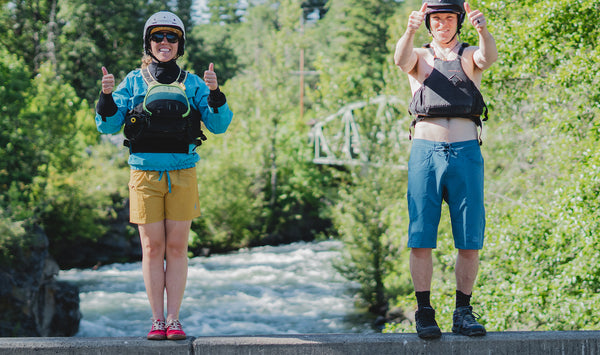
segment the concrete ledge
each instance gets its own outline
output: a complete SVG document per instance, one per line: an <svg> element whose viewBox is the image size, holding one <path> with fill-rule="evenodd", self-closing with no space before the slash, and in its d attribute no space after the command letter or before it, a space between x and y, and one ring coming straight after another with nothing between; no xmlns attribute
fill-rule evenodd
<svg viewBox="0 0 600 355"><path fill-rule="evenodd" d="M88 338L66 337L57 337L53 338L0 338L0 354L22 355L41 354L39 355L60 354L92 354L105 355L122 354L131 355L154 354L158 355L177 354L194 354L193 343L195 338L189 337L185 340L175 341L151 341L143 337Z"/></svg>
<svg viewBox="0 0 600 355"><path fill-rule="evenodd" d="M430 341L421 340L414 334L321 334L299 335L245 336L200 337L179 341L149 341L143 338L0 338L0 354L124 354L128 355L147 354L170 354L251 355L350 355L453 354L535 354L550 355L557 354L600 355L600 331L558 331L554 332L492 332L483 337L472 338L445 333L441 339Z"/></svg>
<svg viewBox="0 0 600 355"><path fill-rule="evenodd" d="M287 336L221 337L203 337L195 339L194 348L196 354L226 355L237 354L285 355L318 355L357 355L446 354L541 354L545 355L556 354L600 354L600 331L574 331L572 332L490 332L487 336L473 338L446 333L440 339L431 341L422 340L414 334L331 334Z"/></svg>

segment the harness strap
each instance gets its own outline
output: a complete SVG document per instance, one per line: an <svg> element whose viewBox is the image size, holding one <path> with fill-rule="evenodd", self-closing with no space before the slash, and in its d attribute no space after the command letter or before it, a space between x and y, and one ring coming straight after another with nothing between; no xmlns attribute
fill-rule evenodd
<svg viewBox="0 0 600 355"><path fill-rule="evenodd" d="M142 76L144 80L148 86L149 87L157 81L152 77L152 76L148 69L149 68L144 68L140 71L142 72Z"/></svg>
<svg viewBox="0 0 600 355"><path fill-rule="evenodd" d="M458 57L461 57L463 53L465 48L469 47L471 45L468 43L465 42L461 43L458 53ZM437 57L430 43L426 43L428 44L424 44L423 47L424 48L428 49L432 55L436 58L438 58Z"/></svg>
<svg viewBox="0 0 600 355"><path fill-rule="evenodd" d="M464 42L463 42L460 47L458 52L458 56L461 57L464 51L464 49L470 46L468 43Z"/></svg>
<svg viewBox="0 0 600 355"><path fill-rule="evenodd" d="M141 70L143 79L144 79L149 88L151 85L154 85L159 83L152 75L147 67ZM187 72L181 69L180 70L178 77L175 81L179 84L183 85L187 77Z"/></svg>

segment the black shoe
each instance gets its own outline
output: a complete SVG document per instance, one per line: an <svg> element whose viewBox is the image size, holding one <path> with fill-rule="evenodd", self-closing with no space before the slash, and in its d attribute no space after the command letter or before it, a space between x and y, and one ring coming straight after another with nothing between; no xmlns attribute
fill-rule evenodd
<svg viewBox="0 0 600 355"><path fill-rule="evenodd" d="M453 323L452 332L464 335L471 336L482 336L486 334L486 331L484 326L477 322L472 310L472 306L463 306L455 309L453 316Z"/></svg>
<svg viewBox="0 0 600 355"><path fill-rule="evenodd" d="M435 319L435 310L430 307L424 307L416 311L415 316L415 320L417 333L420 338L427 339L435 339L441 337L442 333Z"/></svg>

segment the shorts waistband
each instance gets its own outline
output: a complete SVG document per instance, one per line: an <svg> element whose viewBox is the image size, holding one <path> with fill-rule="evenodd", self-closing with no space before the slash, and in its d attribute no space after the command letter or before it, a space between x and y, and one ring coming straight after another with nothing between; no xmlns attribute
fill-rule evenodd
<svg viewBox="0 0 600 355"><path fill-rule="evenodd" d="M433 149L443 147L459 148L472 147L479 147L479 143L476 139L464 141L454 142L449 142L433 141L422 139L413 139L413 145L415 145L426 148L431 148Z"/></svg>

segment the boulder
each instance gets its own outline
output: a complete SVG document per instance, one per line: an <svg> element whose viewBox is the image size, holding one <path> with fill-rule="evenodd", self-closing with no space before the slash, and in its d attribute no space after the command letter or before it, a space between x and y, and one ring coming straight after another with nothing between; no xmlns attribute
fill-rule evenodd
<svg viewBox="0 0 600 355"><path fill-rule="evenodd" d="M67 336L73 336L78 332L81 315L79 308L79 291L77 286L55 280L59 270L58 264L50 257L48 250L48 239L42 229L38 227L31 231L33 235L32 242L26 249L21 249L13 255L13 260L10 265L0 267L0 337L31 337L42 336L46 337Z"/></svg>

